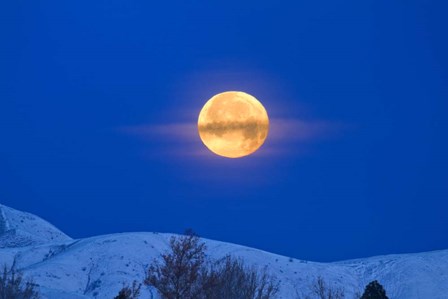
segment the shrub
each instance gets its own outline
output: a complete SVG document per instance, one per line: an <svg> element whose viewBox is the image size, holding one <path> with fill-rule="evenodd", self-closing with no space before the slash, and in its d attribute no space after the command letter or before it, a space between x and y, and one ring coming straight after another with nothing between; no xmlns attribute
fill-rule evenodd
<svg viewBox="0 0 448 299"><path fill-rule="evenodd" d="M16 270L15 263L9 268L5 265L2 272L0 276L0 299L35 299L39 298L39 294L35 289L35 285L30 281L24 281L22 272Z"/></svg>
<svg viewBox="0 0 448 299"><path fill-rule="evenodd" d="M266 268L262 269L261 271L254 267L250 267L245 265L242 259L238 259L228 256L222 260L215 263L214 268L210 273L211 281L210 285L212 286L211 291L206 297L210 299L215 298L249 299L270 299L275 297L279 289L279 284L275 277L269 275Z"/></svg>
<svg viewBox="0 0 448 299"><path fill-rule="evenodd" d="M274 277L269 275L266 268L260 271L253 267L246 266L242 260L228 256L218 261L207 260L205 255L206 245L190 230L186 235L170 238L170 251L161 255L161 261L155 260L149 267L144 283L157 289L163 299L215 299L219 298L244 299L272 299L278 291L278 283Z"/></svg>
<svg viewBox="0 0 448 299"><path fill-rule="evenodd" d="M113 299L136 299L138 298L140 294L141 284L138 284L135 280L132 285L133 286L129 286L125 285L119 292L119 294Z"/></svg>

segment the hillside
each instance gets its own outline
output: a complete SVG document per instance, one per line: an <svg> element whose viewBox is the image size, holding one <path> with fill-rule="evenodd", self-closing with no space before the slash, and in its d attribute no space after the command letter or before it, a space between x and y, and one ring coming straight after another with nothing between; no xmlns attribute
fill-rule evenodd
<svg viewBox="0 0 448 299"><path fill-rule="evenodd" d="M27 213L18 211L0 204L0 248L20 247L45 244L53 242L62 242L72 240L68 236L46 221L34 215Z"/></svg>
<svg viewBox="0 0 448 299"><path fill-rule="evenodd" d="M44 297L54 299L89 298L113 298L124 283L143 279L147 265L167 249L170 234L146 233L129 233L108 235L76 240L71 239L44 220L30 214L21 212L0 205L0 241L2 245L0 251L0 262L10 264L15 258L19 268L23 270L26 276L33 279L39 286ZM204 239L208 249L208 255L215 259L230 254L244 258L247 263L267 268L282 281L279 298L295 299L296 290L306 293L313 280L320 275L333 285L346 289L347 298L352 298L355 291L360 291L369 281L377 279L385 286L390 298L403 299L421 298L446 299L448 292L448 250L423 253L381 256L333 263L318 263L294 259L243 246ZM159 298L154 290L145 287L141 298Z"/></svg>

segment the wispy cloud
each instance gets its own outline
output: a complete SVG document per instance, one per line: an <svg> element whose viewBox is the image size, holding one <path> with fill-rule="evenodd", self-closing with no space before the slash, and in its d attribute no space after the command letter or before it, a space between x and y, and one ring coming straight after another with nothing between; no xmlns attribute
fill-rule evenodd
<svg viewBox="0 0 448 299"><path fill-rule="evenodd" d="M309 121L294 119L272 119L270 125L270 136L273 140L281 142L307 142L327 137L331 137L342 129L342 125L334 122L322 121Z"/></svg>
<svg viewBox="0 0 448 299"><path fill-rule="evenodd" d="M173 123L171 124L150 124L131 126L122 127L120 130L125 133L133 135L146 139L153 140L154 137L163 142L170 141L174 142L191 141L198 137L196 124L192 123Z"/></svg>
<svg viewBox="0 0 448 299"><path fill-rule="evenodd" d="M333 137L337 135L344 129L344 125L333 122L274 118L270 120L270 128L268 137L265 144L258 154L260 156L269 156L292 153L296 155L301 153L301 146L324 139ZM125 133L136 136L151 144L150 155L191 156L208 156L212 155L203 145L199 137L196 123L183 122L185 123L157 124L148 124L123 127L119 130Z"/></svg>

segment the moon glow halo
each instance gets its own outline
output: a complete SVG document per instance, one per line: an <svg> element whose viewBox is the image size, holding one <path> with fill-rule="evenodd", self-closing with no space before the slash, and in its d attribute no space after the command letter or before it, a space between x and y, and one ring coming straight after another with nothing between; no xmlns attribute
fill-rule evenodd
<svg viewBox="0 0 448 299"><path fill-rule="evenodd" d="M216 95L206 102L199 115L198 122L198 129L201 140L209 150L218 155L229 158L240 158L251 154L260 148L266 139L269 131L269 120L267 112L261 103L254 97L246 93L237 91L228 91Z"/></svg>

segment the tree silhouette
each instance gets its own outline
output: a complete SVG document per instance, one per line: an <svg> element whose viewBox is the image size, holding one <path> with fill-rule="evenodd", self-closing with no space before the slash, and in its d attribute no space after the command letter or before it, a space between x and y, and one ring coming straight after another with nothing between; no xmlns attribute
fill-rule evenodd
<svg viewBox="0 0 448 299"><path fill-rule="evenodd" d="M190 230L183 236L170 238L170 252L161 255L162 261L155 260L150 266L144 283L157 289L164 299L197 299L202 291L203 268L205 263L205 252L206 246L195 233Z"/></svg>
<svg viewBox="0 0 448 299"><path fill-rule="evenodd" d="M39 298L39 294L35 289L35 285L30 281L24 281L22 272L16 270L15 261L9 269L6 265L3 267L3 271L0 276L0 299L35 299Z"/></svg>
<svg viewBox="0 0 448 299"><path fill-rule="evenodd" d="M170 238L170 251L161 255L161 260L154 260L150 266L144 283L157 289L163 299L262 299L272 299L278 291L278 281L272 276L268 274L267 269L260 271L256 268L246 266L242 260L228 256L221 260L215 261L206 259L205 252L207 246L191 231L187 231L187 235Z"/></svg>
<svg viewBox="0 0 448 299"><path fill-rule="evenodd" d="M376 280L374 280L367 285L363 294L360 299L389 299L386 294L386 292L382 285Z"/></svg>
<svg viewBox="0 0 448 299"><path fill-rule="evenodd" d="M210 299L222 298L243 299L270 299L275 297L279 290L279 283L275 277L269 274L266 268L260 269L253 267L246 266L243 260L239 258L234 258L230 256L226 256L225 258L214 263L214 267L210 272L210 287L205 298Z"/></svg>

